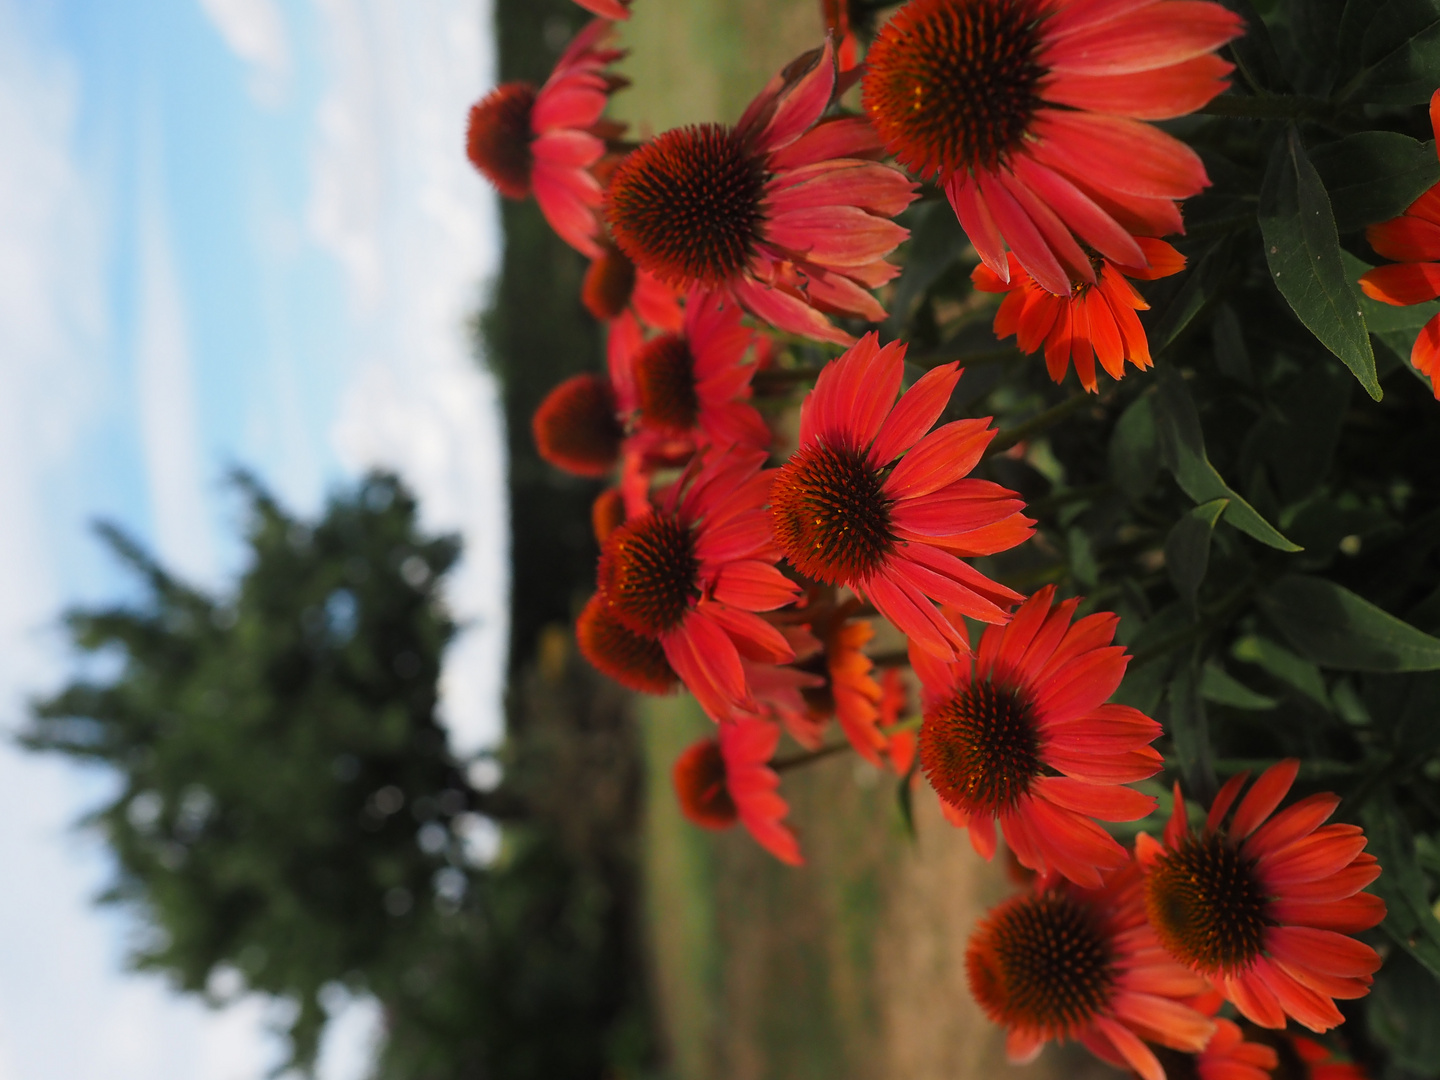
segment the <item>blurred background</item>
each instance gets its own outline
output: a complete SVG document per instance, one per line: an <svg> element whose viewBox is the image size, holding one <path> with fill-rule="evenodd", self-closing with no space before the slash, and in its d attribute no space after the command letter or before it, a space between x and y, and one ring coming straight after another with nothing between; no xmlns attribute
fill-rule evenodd
<svg viewBox="0 0 1440 1080"><path fill-rule="evenodd" d="M1001 1046L964 991L963 945L975 916L1005 892L1003 873L979 866L922 799L914 844L880 775L842 755L786 780L810 861L800 872L782 868L742 836L700 833L681 820L669 790L669 763L707 724L687 698L636 703L578 661L568 626L594 584L589 508L599 488L543 466L530 443L529 416L551 385L603 363L602 333L578 303L583 261L552 236L532 202L500 206L462 152L467 108L499 80L543 80L586 14L568 0L0 0L0 499L0 720L0 843L9 873L0 898L0 1080L254 1080L277 1073L334 1080L1008 1075ZM822 37L819 0L644 0L646 11L622 29L631 85L613 111L644 135L687 121L734 120L771 74ZM1059 1076L1103 1067L1053 1051L1045 1068Z"/></svg>

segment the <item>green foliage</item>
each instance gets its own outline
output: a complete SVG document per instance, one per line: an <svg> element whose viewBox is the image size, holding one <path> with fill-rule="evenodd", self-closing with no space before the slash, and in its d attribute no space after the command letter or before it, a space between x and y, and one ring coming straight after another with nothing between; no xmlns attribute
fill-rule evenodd
<svg viewBox="0 0 1440 1080"><path fill-rule="evenodd" d="M251 988L292 1001L299 1010L291 1032L299 1062L312 1061L324 1017L319 991L332 980L373 988L375 974L410 952L427 913L447 901L439 883L464 871L456 821L483 802L450 756L434 713L440 660L455 628L440 599L439 584L459 555L456 540L419 533L415 502L394 477L374 473L353 491L333 497L313 528L288 515L251 477L236 481L248 500L250 562L232 596L213 598L175 579L115 527L102 527L101 536L145 585L135 606L73 611L66 618L77 648L115 666L113 677L81 677L35 707L27 746L105 764L120 776L119 793L89 819L111 845L119 875L103 899L136 907L154 931L134 956L138 966L167 972L183 989L202 992L222 965L238 971Z"/></svg>
<svg viewBox="0 0 1440 1080"><path fill-rule="evenodd" d="M1039 358L973 367L962 380L951 415L994 415L998 427L1026 433L1020 452L987 458L980 472L1022 493L1039 523L1037 542L991 559L990 570L1025 592L1047 581L1086 598L1084 610L1115 610L1133 659L1118 698L1154 713L1165 726L1164 752L1176 778L1203 800L1230 774L1292 755L1303 760L1299 791L1336 790L1344 799L1336 819L1364 824L1385 872L1375 887L1389 904L1389 918L1370 938L1388 957L1372 1000L1352 1007L1340 1042L1377 1077L1440 1074L1432 1022L1440 979L1440 668L1440 406L1407 361L1417 332L1440 304L1395 308L1364 298L1355 280L1382 259L1366 244L1364 228L1399 213L1440 177L1425 104L1440 81L1440 5L1430 0L1238 0L1226 3L1250 20L1250 33L1226 49L1236 69L1234 90L1202 115L1169 126L1201 154L1214 186L1186 204L1185 273L1139 286L1152 308L1144 317L1156 369L1102 384L1091 404L1037 427L1074 389L1050 385ZM917 283L900 278L908 320L897 325L927 360L984 353L994 303L980 303L967 287L974 253L956 249L946 215L927 209L911 215Z"/></svg>

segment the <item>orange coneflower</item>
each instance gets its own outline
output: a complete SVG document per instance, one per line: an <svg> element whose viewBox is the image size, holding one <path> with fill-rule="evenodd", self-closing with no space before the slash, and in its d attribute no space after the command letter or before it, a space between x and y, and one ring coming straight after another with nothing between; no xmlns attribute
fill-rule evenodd
<svg viewBox="0 0 1440 1080"><path fill-rule="evenodd" d="M526 82L503 83L470 109L466 151L471 161L507 198L522 199L533 193L550 226L570 245L591 258L600 254L595 238L600 228L595 214L603 199L602 187L589 170L605 155L606 143L596 131L609 96L621 83L604 72L623 52L603 47L613 27L608 19L596 19L579 33L561 57L548 81L538 89Z"/></svg>
<svg viewBox="0 0 1440 1080"><path fill-rule="evenodd" d="M1007 607L1023 597L971 568L959 557L989 554L1015 546L1030 535L1034 523L1020 512L1025 508L1017 495L990 482L966 478L995 433L987 418L955 421L931 432L961 374L955 363L931 370L897 401L906 346L897 342L881 348L873 332L823 370L801 408L799 448L777 474L770 503L776 539L795 569L816 581L847 586L868 597L878 610L915 642L947 660L969 645L931 601L950 603L967 615L988 622L1004 622Z"/></svg>
<svg viewBox="0 0 1440 1080"><path fill-rule="evenodd" d="M1165 1080L1165 1072L1145 1040L1190 1053L1201 1051L1215 1030L1213 1021L1181 1000L1203 992L1206 984L1166 954L1148 925L1133 862L1114 873L1097 889L1083 889L1062 879L1041 878L1033 892L1016 896L993 909L979 924L967 947L966 965L972 993L990 1018L1007 1028L1007 1053L1013 1062L1032 1061L1047 1041L1077 1039L1105 1060L1123 1062L1147 1080Z"/></svg>
<svg viewBox="0 0 1440 1080"><path fill-rule="evenodd" d="M741 308L718 295L692 292L686 299L682 329L646 340L642 337L631 340L629 357L612 358L612 372L617 363L623 367L632 390L636 424L666 440L687 440L719 447L737 445L758 449L768 447L771 439L767 424L749 401L755 365L745 359L755 340L754 332L743 325Z"/></svg>
<svg viewBox="0 0 1440 1080"><path fill-rule="evenodd" d="M830 322L826 314L853 315L878 323L886 314L869 290L890 281L899 270L884 259L909 233L891 220L915 199L915 187L902 172L873 160L880 148L870 125L861 116L820 120L835 95L836 76L832 45L798 59L762 91L735 127L707 124L670 130L634 150L613 172L606 198L606 212L616 244L640 267L681 290L697 288L729 294L755 316L782 330L845 345L854 340Z"/></svg>
<svg viewBox="0 0 1440 1080"><path fill-rule="evenodd" d="M1324 1031L1343 1022L1334 1000L1364 997L1381 962L1374 950L1347 935L1376 926L1384 917L1385 905L1377 896L1361 891L1381 872L1374 857L1362 853L1367 841L1358 825L1322 825L1340 803L1338 796L1317 793L1274 815L1297 775L1299 762L1288 758L1265 771L1238 805L1228 827L1224 822L1249 774L1233 776L1216 797L1201 833L1191 832L1178 783L1175 789L1175 807L1161 844L1142 834L1136 852L1146 868L1146 908L1161 940L1175 957L1209 979L1245 1017L1264 1027L1284 1028L1287 1015L1313 1030Z"/></svg>
<svg viewBox="0 0 1440 1080"><path fill-rule="evenodd" d="M713 718L719 719L753 706L740 655L779 663L793 659L793 652L781 633L755 613L788 605L800 590L774 567L778 557L763 510L773 474L761 471L766 453L734 451L701 455L654 509L630 519L612 533L602 548L598 570L599 590L617 621L640 637L657 638L670 665Z"/></svg>
<svg viewBox="0 0 1440 1080"><path fill-rule="evenodd" d="M1187 1053L1166 1048L1151 1047L1169 1080L1271 1080L1271 1074L1279 1063L1279 1056L1271 1047L1255 1042L1246 1041L1241 1028L1230 1020L1215 1018L1216 1031L1199 1053Z"/></svg>
<svg viewBox="0 0 1440 1080"><path fill-rule="evenodd" d="M576 637L581 653L597 670L632 690L653 694L667 694L674 690L679 680L668 661L658 639L636 633L616 618L603 597L597 594L588 601L576 622Z"/></svg>
<svg viewBox="0 0 1440 1080"><path fill-rule="evenodd" d="M1136 238L1148 261L1148 267L1122 267L1100 256L1092 257L1097 283L1072 279L1073 292L1066 298L1042 287L1023 268L1013 252L1008 254L1011 274L1008 283L982 262L971 274L975 287L984 292L1007 293L994 319L994 332L1000 339L1015 335L1020 349L1029 355L1043 347L1048 371L1053 381L1060 384L1072 360L1077 374L1086 391L1096 392L1095 360L1114 379L1122 378L1126 360L1142 371L1152 364L1145 331L1135 313L1150 307L1126 279L1150 280L1175 274L1184 268L1184 257L1162 240Z"/></svg>
<svg viewBox="0 0 1440 1080"><path fill-rule="evenodd" d="M636 268L632 261L609 240L601 240L599 253L592 261L583 280L581 298L585 307L598 320L609 321L631 311L646 325L658 330L676 331L681 328L683 317L678 298L674 290L649 273Z"/></svg>
<svg viewBox="0 0 1440 1080"><path fill-rule="evenodd" d="M1192 113L1225 89L1230 65L1212 53L1243 30L1241 17L1205 0L1158 0L1142 3L1077 0L912 0L885 23L867 52L862 104L894 157L920 176L936 176L982 260L1002 279L1009 279L1006 246L1044 289L1065 296L1074 278L1095 284L1097 275L1081 243L1124 266L1145 266L1145 255L1131 234L1159 236L1183 230L1177 203L1209 185L1201 159L1183 143L1146 122Z"/></svg>
<svg viewBox="0 0 1440 1080"><path fill-rule="evenodd" d="M575 475L599 479L609 474L620 459L624 431L617 415L617 401L611 382L602 376L581 373L563 381L548 393L532 417L532 433L538 453L547 462Z"/></svg>
<svg viewBox="0 0 1440 1080"><path fill-rule="evenodd" d="M1102 871L1127 862L1127 852L1093 820L1136 821L1154 809L1155 800L1124 785L1153 776L1164 762L1149 744L1162 732L1159 724L1132 707L1105 703L1119 686L1128 662L1124 648L1111 644L1119 617L1101 612L1072 622L1078 598L1053 606L1054 586L1046 586L1025 602L1007 625L986 627L976 657L947 665L912 649L912 658L924 689L924 714L919 741L920 764L952 823L968 828L974 849L989 860L996 851L996 823L1021 864L1040 872L1055 871L1086 887L1098 886Z"/></svg>
<svg viewBox="0 0 1440 1080"><path fill-rule="evenodd" d="M721 722L717 737L700 740L681 754L674 767L673 780L681 810L690 821L705 828L724 829L740 821L763 848L785 863L797 865L803 862L797 839L783 821L789 808L777 791L780 781L777 773L768 764L780 737L779 727L772 722L744 715Z"/></svg>
<svg viewBox="0 0 1440 1080"><path fill-rule="evenodd" d="M1373 299L1396 306L1409 306L1440 298L1440 184L1436 184L1416 199L1401 216L1367 228L1367 240L1377 253L1396 262L1366 272L1359 280L1362 290ZM1424 323L1412 347L1411 362L1417 371L1430 378L1434 395L1440 400L1440 313ZM1440 89L1431 97L1430 112L1433 131L1440 140Z"/></svg>

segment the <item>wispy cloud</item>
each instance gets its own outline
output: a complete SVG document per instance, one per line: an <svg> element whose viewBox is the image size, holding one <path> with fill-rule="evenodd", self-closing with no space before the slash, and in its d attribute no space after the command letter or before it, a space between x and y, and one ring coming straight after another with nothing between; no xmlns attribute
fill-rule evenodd
<svg viewBox="0 0 1440 1080"><path fill-rule="evenodd" d="M332 76L317 117L310 218L313 234L348 270L357 343L365 350L360 374L343 400L334 435L342 459L356 468L380 464L397 469L420 494L428 527L461 532L467 552L449 591L457 615L471 627L446 660L441 705L457 747L468 752L493 743L501 732L501 680L507 632L508 545L502 424L494 381L472 357L465 325L495 267L500 242L493 198L466 163L462 143L466 111L487 85L493 61L476 0L434 0L425 19L415 19L411 0L318 0Z"/></svg>
<svg viewBox="0 0 1440 1080"><path fill-rule="evenodd" d="M161 185L158 138L143 139L138 230L138 314L135 353L140 429L157 549L163 563L193 580L210 581L216 570L215 542L206 497L207 460L198 435L197 408L189 332Z"/></svg>
<svg viewBox="0 0 1440 1080"><path fill-rule="evenodd" d="M282 11L273 0L200 0L200 5L234 54L248 65L251 71L250 92L258 104L274 108L283 102L290 80L291 52Z"/></svg>

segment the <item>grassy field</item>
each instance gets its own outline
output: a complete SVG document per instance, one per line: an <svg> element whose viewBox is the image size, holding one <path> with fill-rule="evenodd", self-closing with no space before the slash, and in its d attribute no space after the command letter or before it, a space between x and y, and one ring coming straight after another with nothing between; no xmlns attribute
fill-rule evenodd
<svg viewBox="0 0 1440 1080"><path fill-rule="evenodd" d="M928 789L916 793L918 839L912 841L899 820L895 780L844 754L786 776L784 789L809 862L798 870L780 865L738 830L713 835L681 819L670 785L670 768L679 751L711 728L689 698L649 699L640 705L648 775L644 865L655 987L675 1080L989 1080L1013 1076L1039 1079L1117 1076L1076 1049L1050 1050L1034 1067L1008 1067L998 1031L976 1010L965 983L964 948L975 919L1010 890L1003 873L971 853L966 837L943 822ZM638 0L623 39L632 52L622 68L634 86L616 99L614 113L647 135L681 123L735 119L763 84L792 58L821 41L818 0Z"/></svg>

